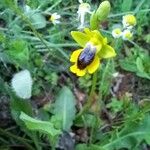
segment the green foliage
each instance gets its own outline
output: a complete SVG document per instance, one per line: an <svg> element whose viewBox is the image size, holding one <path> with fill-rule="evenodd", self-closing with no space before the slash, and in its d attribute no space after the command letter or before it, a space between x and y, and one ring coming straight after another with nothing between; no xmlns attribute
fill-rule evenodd
<svg viewBox="0 0 150 150"><path fill-rule="evenodd" d="M120 66L124 69L128 71L135 72L137 76L144 77L142 78L150 79L150 65L149 67L150 58L147 53L143 52L140 52L136 50L138 49L133 49L134 51L134 53L132 53L127 57L123 60L120 60Z"/></svg>
<svg viewBox="0 0 150 150"><path fill-rule="evenodd" d="M95 127L96 121L97 121L96 118L97 120L96 116L95 116L91 114L85 114L84 117L80 118L76 120L75 121L75 125L79 127L85 127L83 126L90 127Z"/></svg>
<svg viewBox="0 0 150 150"><path fill-rule="evenodd" d="M123 0L123 2L121 6L121 9L123 12L130 11L133 3L133 0Z"/></svg>
<svg viewBox="0 0 150 150"><path fill-rule="evenodd" d="M54 137L53 138L61 133L61 131L57 129L55 129L53 124L51 122L38 120L31 117L22 112L21 111L20 118L25 124L28 129L34 131L38 131L42 133L46 134L50 137Z"/></svg>
<svg viewBox="0 0 150 150"><path fill-rule="evenodd" d="M123 101L118 101L117 99L113 98L110 103L107 104L106 107L112 110L113 113L116 113L122 110L123 108Z"/></svg>
<svg viewBox="0 0 150 150"><path fill-rule="evenodd" d="M46 19L45 18L42 14L38 13L34 13L30 15L30 19L32 24L35 29L40 29L45 27L46 25Z"/></svg>
<svg viewBox="0 0 150 150"><path fill-rule="evenodd" d="M115 65L113 61L114 60L109 60L106 65L107 66L102 66L102 70L100 70L100 80L99 87L99 91L101 91L101 96L106 96L108 93L111 86L112 75L114 71L114 65ZM104 68L106 69L103 69Z"/></svg>
<svg viewBox="0 0 150 150"><path fill-rule="evenodd" d="M54 111L53 109L54 116L53 116L51 121L54 122L59 125L59 128L63 129L61 130L69 131L73 123L73 121L75 117L75 113L76 111L75 106L76 104L74 96L69 88L64 86L61 90L60 93L59 93L55 103L54 104Z"/></svg>
<svg viewBox="0 0 150 150"><path fill-rule="evenodd" d="M11 100L10 105L11 103L11 109L12 113L11 111L13 117L18 123L19 125L21 123L19 118L21 111L31 116L33 115L32 108L30 101L17 98L18 97L13 97Z"/></svg>
<svg viewBox="0 0 150 150"><path fill-rule="evenodd" d="M117 131L116 133L109 142L109 143L103 146L102 147L107 150L111 150L123 148L133 149L137 147L143 140L147 142L149 145L150 141L150 135L149 131L150 125L150 117L148 113L145 117L141 118L141 120L137 122L136 121L132 121L125 125L125 127L119 132Z"/></svg>
<svg viewBox="0 0 150 150"><path fill-rule="evenodd" d="M61 149L61 145L59 141L62 141L64 145L68 142L62 135L65 130L72 142L75 136L75 150L119 150L123 149L134 150L141 150L150 144L150 136L149 132L150 126L150 105L149 94L150 64L149 47L150 39L149 28L150 20L149 13L150 9L148 0L135 1L131 0L118 0L106 1L99 5L99 1L82 1L89 3L91 7L91 14L85 15L85 26L94 29L98 29L102 35L108 37L108 41L118 54L115 59L107 61L101 60L101 67L97 73L97 79L94 84L91 74L78 78L69 72L70 61L69 63L70 53L74 50L85 46L89 39L84 33L78 32L79 21L77 18L77 13L79 2L71 0L66 1L60 0L39 0L35 1L31 0L1 0L0 11L1 11L0 20L0 110L0 115L2 130L0 126L0 150L4 147L12 149L14 145L21 146L26 149L35 149L39 150L46 149L56 149L56 146ZM9 86L10 80L15 73L22 69L30 69L33 79L33 93L30 100L24 100L17 97ZM137 24L134 29L132 41L124 41L121 39L113 39L111 35L113 26L120 24L123 16L130 13L134 14L137 20ZM123 74L125 78L132 72L131 79L134 83L128 83L123 79L116 92L117 97L113 97L110 91L111 87L115 87L113 82L119 82L118 77L112 77L115 72ZM8 105L2 103L5 96L10 109L11 115L11 119L15 120L16 124L9 124L5 127L2 126L5 121L5 111L2 110ZM60 24L53 25L49 19L51 14L56 12L61 15ZM82 94L75 92L76 98L73 93L74 89L82 90ZM128 92L132 95L132 98L125 95L126 87ZM70 34L71 32L73 37L78 43L76 45ZM87 104L90 98L91 102L89 107ZM72 91L68 88L72 86ZM81 112L81 117L77 115ZM111 13L110 8L109 1L111 5ZM70 133L74 134L73 138Z"/></svg>
<svg viewBox="0 0 150 150"><path fill-rule="evenodd" d="M17 39L13 41L9 44L8 49L6 52L6 53L13 63L14 63L19 66L24 66L28 64L29 58L29 51L27 42L26 42L22 40Z"/></svg>

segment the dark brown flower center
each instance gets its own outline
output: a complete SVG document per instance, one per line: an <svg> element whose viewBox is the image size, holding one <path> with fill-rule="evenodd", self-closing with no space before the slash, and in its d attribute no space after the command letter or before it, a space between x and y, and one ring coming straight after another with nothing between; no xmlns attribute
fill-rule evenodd
<svg viewBox="0 0 150 150"><path fill-rule="evenodd" d="M87 45L84 49L80 54L78 58L77 65L78 68L82 70L86 68L87 66L91 64L94 59L96 50L95 46L94 49L91 45Z"/></svg>

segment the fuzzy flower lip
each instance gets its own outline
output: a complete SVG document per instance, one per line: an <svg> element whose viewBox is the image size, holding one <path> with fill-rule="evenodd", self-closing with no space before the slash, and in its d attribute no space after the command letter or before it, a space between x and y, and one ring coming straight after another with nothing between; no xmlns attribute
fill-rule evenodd
<svg viewBox="0 0 150 150"><path fill-rule="evenodd" d="M84 28L85 17L86 13L91 13L90 10L91 9L90 4L86 3L85 3L81 0L79 0L80 4L77 12L79 21L80 21L80 26L77 28L81 29Z"/></svg>
<svg viewBox="0 0 150 150"><path fill-rule="evenodd" d="M114 38L120 38L122 36L122 32L120 28L115 28L114 30L113 28L112 35Z"/></svg>
<svg viewBox="0 0 150 150"><path fill-rule="evenodd" d="M136 19L134 15L129 14L124 16L123 15L122 23L124 28L129 28L130 29L134 26L136 25Z"/></svg>
<svg viewBox="0 0 150 150"><path fill-rule="evenodd" d="M60 23L60 20L58 20L62 17L56 12L52 14L49 20L55 25Z"/></svg>
<svg viewBox="0 0 150 150"><path fill-rule="evenodd" d="M83 76L88 72L89 74L93 74L99 67L101 64L100 65L100 60L104 58L110 58L116 56L115 50L110 46L107 43L107 39L103 37L99 31L97 30L90 31L90 29L86 28L85 27L84 32L74 31L72 31L71 34L74 39L81 47L81 48L74 51L71 55L70 60L73 64L70 68L70 71L77 75L78 76Z"/></svg>

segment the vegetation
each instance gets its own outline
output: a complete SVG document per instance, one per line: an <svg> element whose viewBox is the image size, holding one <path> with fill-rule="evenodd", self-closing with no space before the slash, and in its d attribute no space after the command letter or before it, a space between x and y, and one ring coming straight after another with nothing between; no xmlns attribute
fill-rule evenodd
<svg viewBox="0 0 150 150"><path fill-rule="evenodd" d="M87 0L83 1L63 0L1 0L0 3L0 121L0 150L26 149L29 150L112 150L146 150L150 149L150 87L150 57L149 53L150 41L150 9L149 0L113 0L109 1Z"/></svg>

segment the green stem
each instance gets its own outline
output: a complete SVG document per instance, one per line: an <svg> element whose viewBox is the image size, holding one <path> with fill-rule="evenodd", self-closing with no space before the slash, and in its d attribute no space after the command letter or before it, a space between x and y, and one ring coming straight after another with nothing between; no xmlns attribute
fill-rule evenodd
<svg viewBox="0 0 150 150"><path fill-rule="evenodd" d="M36 148L36 150L41 150L42 149L40 145L39 144L38 139L36 133L32 133L32 139Z"/></svg>
<svg viewBox="0 0 150 150"><path fill-rule="evenodd" d="M16 139L18 142L19 140L19 142L24 144L28 150L35 150L31 145L27 143L25 139L17 136L11 133L4 130L5 129L0 128L0 134L7 137Z"/></svg>
<svg viewBox="0 0 150 150"><path fill-rule="evenodd" d="M25 21L29 26L33 32L33 33L41 42L47 49L51 52L51 50L47 44L48 43L50 43L44 39L43 38L40 33L36 30L30 21L28 17L26 17L20 9L16 6L14 4L12 1L8 1L8 0L7 1L11 9L15 11L15 13L21 17L21 19ZM54 56L55 55L51 53L51 56L54 58L59 59L58 57Z"/></svg>
<svg viewBox="0 0 150 150"><path fill-rule="evenodd" d="M83 113L87 111L91 106L93 102L93 95L95 91L97 78L97 71L96 71L93 76L92 83L92 85L89 97L88 98L87 102L84 106L82 110L77 114L76 119L83 115Z"/></svg>

